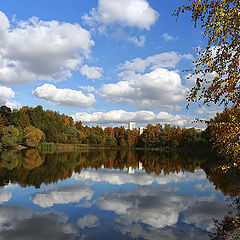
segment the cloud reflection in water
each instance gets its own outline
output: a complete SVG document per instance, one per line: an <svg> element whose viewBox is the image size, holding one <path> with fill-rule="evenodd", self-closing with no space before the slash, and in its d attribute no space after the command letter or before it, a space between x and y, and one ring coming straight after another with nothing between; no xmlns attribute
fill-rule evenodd
<svg viewBox="0 0 240 240"><path fill-rule="evenodd" d="M55 239L62 240L67 240L76 239L78 232L71 223L67 223L68 217L62 214L55 212L46 212L42 213L38 212L33 212L22 207L14 206L0 206L0 239L3 240L17 240L39 240L46 239L51 240Z"/></svg>
<svg viewBox="0 0 240 240"><path fill-rule="evenodd" d="M74 186L70 186L58 187L53 190L47 191L48 192L34 194L31 198L32 202L37 205L38 205L43 208L46 208L51 207L55 204L66 204L74 202L78 202L83 199L85 198L87 200L91 200L92 197L94 192L87 186L79 185L72 185Z"/></svg>
<svg viewBox="0 0 240 240"><path fill-rule="evenodd" d="M187 172L171 173L168 175L163 174L159 175L151 174L147 175L144 171L135 173L134 175L127 174L126 170L123 172L115 170L97 170L99 171L83 170L80 174L74 173L72 177L76 180L90 180L94 182L106 182L111 184L120 185L131 183L143 186L144 185L150 185L154 183L161 184L173 183L184 182L190 182L196 180L202 180L206 179L206 173L202 170L198 170L193 173Z"/></svg>
<svg viewBox="0 0 240 240"><path fill-rule="evenodd" d="M157 187L147 186L141 186L131 191L127 191L105 195L100 198L97 203L100 208L104 210L113 211L119 215L120 222L129 225L140 222L154 228L163 228L171 226L174 226L179 223L192 224L205 231L211 230L213 226L211 220L212 218L219 219L224 211L227 212L227 208L224 202L219 202L215 199L215 195L211 195L207 197L198 197L188 194L182 194L174 192L175 189L170 186L161 186ZM184 216L180 219L180 215Z"/></svg>

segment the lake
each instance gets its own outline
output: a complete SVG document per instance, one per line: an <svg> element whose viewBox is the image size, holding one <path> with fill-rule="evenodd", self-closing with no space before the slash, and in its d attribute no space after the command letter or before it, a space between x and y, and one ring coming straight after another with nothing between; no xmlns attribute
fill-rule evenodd
<svg viewBox="0 0 240 240"><path fill-rule="evenodd" d="M148 239L182 239L209 239L208 233L215 230L214 220L220 220L229 213L228 202L239 194L240 190L238 174L234 177L223 173L216 164L217 160L214 155L198 153L168 153L137 151L93 150L86 150L74 152L40 153L34 149L24 151L2 151L0 166L0 182L1 186L0 195L0 239L18 239L22 240L51 239Z"/></svg>

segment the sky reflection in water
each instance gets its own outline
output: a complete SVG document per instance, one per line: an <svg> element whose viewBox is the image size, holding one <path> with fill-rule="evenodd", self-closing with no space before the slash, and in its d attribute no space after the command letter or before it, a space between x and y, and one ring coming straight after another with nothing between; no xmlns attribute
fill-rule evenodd
<svg viewBox="0 0 240 240"><path fill-rule="evenodd" d="M179 156L164 155L160 160L159 153L129 153L101 151L97 153L87 152L48 154L36 153L38 157L34 157L26 162L26 153L9 153L9 160L1 156L1 168L0 172L2 187L0 191L0 239L129 239L209 239L208 232L214 229L212 218L221 220L228 210L224 195L221 190L215 190L215 187L221 188L221 183L211 182L206 178L217 179L212 171L211 166L207 165L210 159L203 157L177 155ZM189 171L195 163L195 170ZM205 170L200 169L200 165L205 166ZM167 163L174 164L167 168ZM40 180L40 188L36 188ZM154 172L160 171L159 176ZM36 163L38 167L31 167ZM186 165L187 160L191 166ZM52 168L56 170L50 173Z"/></svg>

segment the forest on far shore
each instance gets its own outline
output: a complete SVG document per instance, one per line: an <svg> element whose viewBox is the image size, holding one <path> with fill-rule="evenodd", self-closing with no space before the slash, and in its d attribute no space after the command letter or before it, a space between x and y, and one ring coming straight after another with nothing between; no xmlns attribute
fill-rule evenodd
<svg viewBox="0 0 240 240"><path fill-rule="evenodd" d="M40 143L47 143L80 144L84 144L108 146L118 146L134 148L136 147L145 148L195 148L208 145L208 136L207 131L200 132L193 128L188 129L177 126L172 126L166 123L163 127L160 123L155 125L148 124L141 135L137 129L132 130L126 129L123 126L119 127L107 127L104 129L98 126L94 127L84 126L81 121L74 122L72 117L49 110L43 110L42 106L38 106L34 108L25 106L20 109L16 109L12 110L5 106L0 106L0 144L2 148L14 148L19 146L36 147Z"/></svg>

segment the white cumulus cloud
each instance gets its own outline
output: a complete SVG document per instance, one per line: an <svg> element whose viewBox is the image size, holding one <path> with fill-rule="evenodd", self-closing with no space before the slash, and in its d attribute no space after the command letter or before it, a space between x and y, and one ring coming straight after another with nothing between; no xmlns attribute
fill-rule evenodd
<svg viewBox="0 0 240 240"><path fill-rule="evenodd" d="M85 95L80 91L69 89L60 89L51 84L45 84L39 87L38 87L32 92L35 97L49 101L54 104L60 105L71 106L82 108L88 107L93 105L96 101L94 95L92 94Z"/></svg>
<svg viewBox="0 0 240 240"><path fill-rule="evenodd" d="M134 36L133 37L129 37L128 39L130 43L131 42L140 47L143 47L145 43L146 40L146 36L141 36L138 38Z"/></svg>
<svg viewBox="0 0 240 240"><path fill-rule="evenodd" d="M140 58L136 58L132 60L125 61L125 63L119 65L118 68L121 72L119 74L119 81L114 83L104 84L98 91L99 94L106 99L117 102L130 104L138 107L141 109L157 109L161 108L171 110L179 110L179 104L186 102L186 94L188 90L187 86L183 86L182 83L181 78L177 70L174 70L179 62L184 59L192 61L193 57L191 54L181 54L172 50L171 52L164 52L150 56L144 59Z"/></svg>
<svg viewBox="0 0 240 240"><path fill-rule="evenodd" d="M14 94L15 95L13 90L11 88L3 86L0 86L0 105L5 105L10 99L14 98Z"/></svg>
<svg viewBox="0 0 240 240"><path fill-rule="evenodd" d="M224 108L221 106L217 106L213 104L211 105L207 106L209 107L205 107L203 106L198 108L195 112L196 114L204 116L205 119L207 117L208 119L213 118L215 117L217 113L223 112Z"/></svg>
<svg viewBox="0 0 240 240"><path fill-rule="evenodd" d="M0 86L0 106L5 105L8 107L13 108L17 107L20 105L15 101L12 99L16 96L15 95L14 91L11 88L3 86Z"/></svg>
<svg viewBox="0 0 240 240"><path fill-rule="evenodd" d="M151 26L155 23L158 17L158 12L151 8L147 0L142 0L99 0L97 9L93 8L88 15L83 16L83 19L86 24L93 26L96 24L110 25L115 24L119 24L123 26L136 27L141 29L145 29L149 30Z"/></svg>
<svg viewBox="0 0 240 240"><path fill-rule="evenodd" d="M79 88L84 90L88 92L94 92L95 90L96 89L92 86L87 85L85 86L78 86Z"/></svg>
<svg viewBox="0 0 240 240"><path fill-rule="evenodd" d="M163 38L163 40L167 42L170 41L176 40L176 38L166 33L165 33L161 35L161 38Z"/></svg>
<svg viewBox="0 0 240 240"><path fill-rule="evenodd" d="M103 69L99 67L95 67L95 66L90 67L86 65L85 65L81 67L80 70L81 74L87 76L87 78L92 79L98 79L102 77Z"/></svg>
<svg viewBox="0 0 240 240"><path fill-rule="evenodd" d="M123 103L131 104L138 107L142 109L156 109L161 108L168 109L172 110L176 104L185 103L186 93L187 89L182 84L180 76L177 72L168 70L163 68L158 68L148 73L142 74L131 71L124 71L119 74L119 77L122 79L118 82L109 84L105 84L99 89L98 93L103 97L110 100Z"/></svg>
<svg viewBox="0 0 240 240"><path fill-rule="evenodd" d="M146 58L147 59L136 58L130 61L125 61L125 63L120 65L118 69L125 70L130 70L135 72L139 72L143 73L149 66L151 70L154 70L160 68L175 68L178 63L183 59L193 60L193 56L190 54L180 54L174 51L170 51L172 52L166 52L158 54L153 55Z"/></svg>
<svg viewBox="0 0 240 240"><path fill-rule="evenodd" d="M0 83L16 84L20 84L36 80L62 80L71 76L71 72L79 69L79 66L82 62L84 57L86 58L89 56L91 47L94 43L89 32L81 27L79 24L72 24L64 22L52 21L42 21L35 17L33 17L26 21L18 21L13 27L5 14L0 11L0 35L1 39L0 48Z"/></svg>
<svg viewBox="0 0 240 240"><path fill-rule="evenodd" d="M79 112L72 116L76 121L82 121L83 123L90 124L104 124L115 123L123 124L132 121L139 123L159 123L159 122L163 124L166 123L182 126L187 124L188 122L184 116L176 115L171 114L166 112L160 112L156 114L154 112L150 111L143 110L134 112L129 112L122 110L111 110L113 111L105 112L92 112L94 113Z"/></svg>

